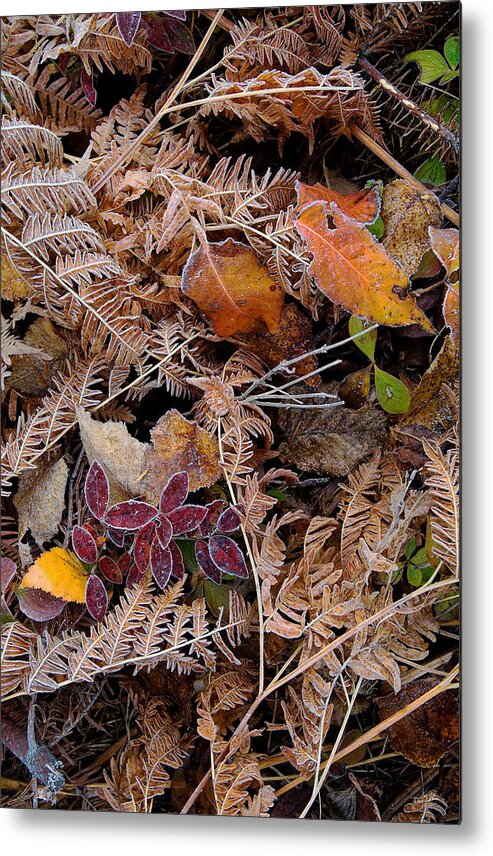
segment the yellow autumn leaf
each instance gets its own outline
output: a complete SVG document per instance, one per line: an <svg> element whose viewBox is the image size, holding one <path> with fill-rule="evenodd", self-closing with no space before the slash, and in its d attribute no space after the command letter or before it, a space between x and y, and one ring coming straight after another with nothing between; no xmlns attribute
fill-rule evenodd
<svg viewBox="0 0 493 856"><path fill-rule="evenodd" d="M84 603L85 597L85 592L88 576L82 564L73 553L59 547L54 547L40 556L29 569L24 576L20 584L21 589L30 588L40 589L68 602Z"/></svg>

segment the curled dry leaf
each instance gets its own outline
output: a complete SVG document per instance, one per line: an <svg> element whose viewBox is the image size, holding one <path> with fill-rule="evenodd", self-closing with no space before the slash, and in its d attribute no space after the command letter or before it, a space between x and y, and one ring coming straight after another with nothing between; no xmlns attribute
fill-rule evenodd
<svg viewBox="0 0 493 856"><path fill-rule="evenodd" d="M124 423L111 421L104 422L98 422L87 413L78 408L77 413L81 437L87 457L90 463L97 459L101 464L108 478L110 491L110 502L114 504L132 496L142 495L142 478L145 467L145 454L148 448L148 444L142 443L130 435Z"/></svg>
<svg viewBox="0 0 493 856"><path fill-rule="evenodd" d="M328 227L327 210L323 202L316 202L303 209L297 220L297 227L313 256L310 272L321 291L334 302L354 314L380 324L391 326L418 324L430 333L434 330L426 316L418 307L413 296L407 293L408 281L406 273L387 253L384 247L373 238L365 226L347 217L332 205L333 230Z"/></svg>
<svg viewBox="0 0 493 856"><path fill-rule="evenodd" d="M308 185L298 181L296 187L299 208L302 208L313 202L322 201L329 203L333 203L347 216L362 223L371 224L379 217L381 201L377 187L365 188L355 193L343 194L321 184Z"/></svg>
<svg viewBox="0 0 493 856"><path fill-rule="evenodd" d="M389 254L400 263L409 276L416 272L425 253L430 247L429 226L439 226L441 219L441 209L438 201L432 192L423 193L404 180L398 179L385 186L383 191L381 215L384 222L384 233L382 241Z"/></svg>
<svg viewBox="0 0 493 856"><path fill-rule="evenodd" d="M458 229L440 229L429 226L429 235L432 249L445 268L448 278L459 269L460 253L460 234Z"/></svg>
<svg viewBox="0 0 493 856"><path fill-rule="evenodd" d="M35 470L30 470L20 475L19 488L14 500L18 512L19 528L19 539L22 539L29 529L38 546L42 547L43 543L52 538L57 532L65 510L65 493L68 476L68 468L63 458L53 463L43 461L39 462Z"/></svg>
<svg viewBox="0 0 493 856"><path fill-rule="evenodd" d="M431 767L437 764L452 744L459 740L459 717L457 696L451 690L436 696L422 706L400 720L387 731L391 747L413 763L421 767ZM377 703L382 720L401 710L433 687L438 681L432 677L412 682L398 693L379 699Z"/></svg>
<svg viewBox="0 0 493 856"><path fill-rule="evenodd" d="M214 484L220 477L218 440L193 421L189 421L176 410L170 410L158 421L151 434L152 448L148 448L145 458L147 474L142 490L146 498L151 502L158 502L164 487L172 475L183 471L188 473L188 487L191 492Z"/></svg>
<svg viewBox="0 0 493 856"><path fill-rule="evenodd" d="M73 553L59 547L55 547L43 553L34 563L25 574L20 584L20 589L39 589L67 602L84 603L86 586L88 577L82 564Z"/></svg>
<svg viewBox="0 0 493 856"><path fill-rule="evenodd" d="M271 333L277 332L279 326L284 297L282 289L271 277L268 271L251 248L230 238L221 243L204 245L191 255L183 271L181 290L194 301L205 315L211 320L217 336L230 337L237 334L267 329Z"/></svg>

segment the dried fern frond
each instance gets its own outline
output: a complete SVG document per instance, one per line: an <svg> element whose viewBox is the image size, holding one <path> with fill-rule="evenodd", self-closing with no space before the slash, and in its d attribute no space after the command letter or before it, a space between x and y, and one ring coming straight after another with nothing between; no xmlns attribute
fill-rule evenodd
<svg viewBox="0 0 493 856"><path fill-rule="evenodd" d="M106 785L100 790L100 795L116 812L146 812L151 811L153 799L163 794L170 785L169 769L177 769L182 766L187 754L187 742L182 735L178 726L169 715L162 699L156 698L138 708L138 720L141 733L139 737L131 741L122 754L118 762L112 759L109 772L104 772Z"/></svg>
<svg viewBox="0 0 493 856"><path fill-rule="evenodd" d="M359 75L342 68L334 68L325 76L312 67L294 75L278 71L264 71L254 77L244 80L238 79L233 75L224 79L213 78L213 83L207 87L209 95L206 103L200 109L200 115L218 115L223 112L241 119L251 136L258 142L262 141L272 127L277 131L281 150L284 141L291 133L298 131L308 138L311 151L314 143L314 122L323 117L330 125L334 136L350 135L350 124L357 124L371 136L380 139L378 117L366 94L363 80Z"/></svg>
<svg viewBox="0 0 493 856"><path fill-rule="evenodd" d="M54 388L44 397L43 402L33 414L27 418L20 416L13 436L8 437L2 452L3 483L8 487L13 477L28 469L35 467L38 458L57 443L60 439L76 422L76 409L92 410L102 399L103 393L98 387L101 381L100 373L104 363L102 356L85 361L75 358L69 366L66 375L59 375L54 381Z"/></svg>
<svg viewBox="0 0 493 856"><path fill-rule="evenodd" d="M69 684L81 681L92 681L99 674L118 671L131 664L137 671L163 661L168 668L180 672L205 671L204 662L209 668L215 664L218 649L232 663L240 664L223 637L233 646L248 628L244 614L225 625L220 615L218 621L210 622L206 613L204 599L197 598L190 607L181 602L183 581L177 583L162 594L155 596L152 578L149 573L139 584L125 591L119 602L100 623L91 627L89 633L77 630L68 631L57 637L47 633L31 636L20 630L5 635L5 657L14 664L11 668L16 686L24 692L51 692ZM24 669L24 650L30 645L29 669ZM19 639L23 640L21 657L19 661ZM235 623L235 629L228 627L229 623Z"/></svg>
<svg viewBox="0 0 493 856"><path fill-rule="evenodd" d="M459 546L459 451L455 443L445 454L439 445L423 440L423 446L427 457L426 474L426 483L429 489L431 497L431 521L432 551L437 560L442 561L454 576L458 576Z"/></svg>
<svg viewBox="0 0 493 856"><path fill-rule="evenodd" d="M17 169L21 169L28 165L29 161L34 165L38 163L45 165L49 165L53 168L61 168L63 161L63 147L58 137L50 130L40 125L35 124L30 121L13 117L3 119L1 128L2 150L2 156L7 162L16 163Z"/></svg>

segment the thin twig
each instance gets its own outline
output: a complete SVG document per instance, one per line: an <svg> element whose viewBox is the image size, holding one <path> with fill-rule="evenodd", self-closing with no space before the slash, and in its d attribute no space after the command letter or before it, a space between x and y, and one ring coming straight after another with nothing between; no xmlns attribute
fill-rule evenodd
<svg viewBox="0 0 493 856"><path fill-rule="evenodd" d="M389 153L359 127L352 125L350 129L353 136L361 142L400 177L407 181L421 193L429 195L430 191L407 170ZM445 217L459 229L460 224L460 218L457 212L444 203L440 203L440 207L442 212Z"/></svg>

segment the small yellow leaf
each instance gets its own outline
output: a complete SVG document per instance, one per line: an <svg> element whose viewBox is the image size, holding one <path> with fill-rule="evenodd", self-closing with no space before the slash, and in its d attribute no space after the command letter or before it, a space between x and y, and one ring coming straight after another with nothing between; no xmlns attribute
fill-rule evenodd
<svg viewBox="0 0 493 856"><path fill-rule="evenodd" d="M40 589L68 602L84 603L85 597L85 592L88 576L82 564L74 554L59 547L55 547L40 556L29 569L24 576L20 584L20 588L31 588Z"/></svg>

